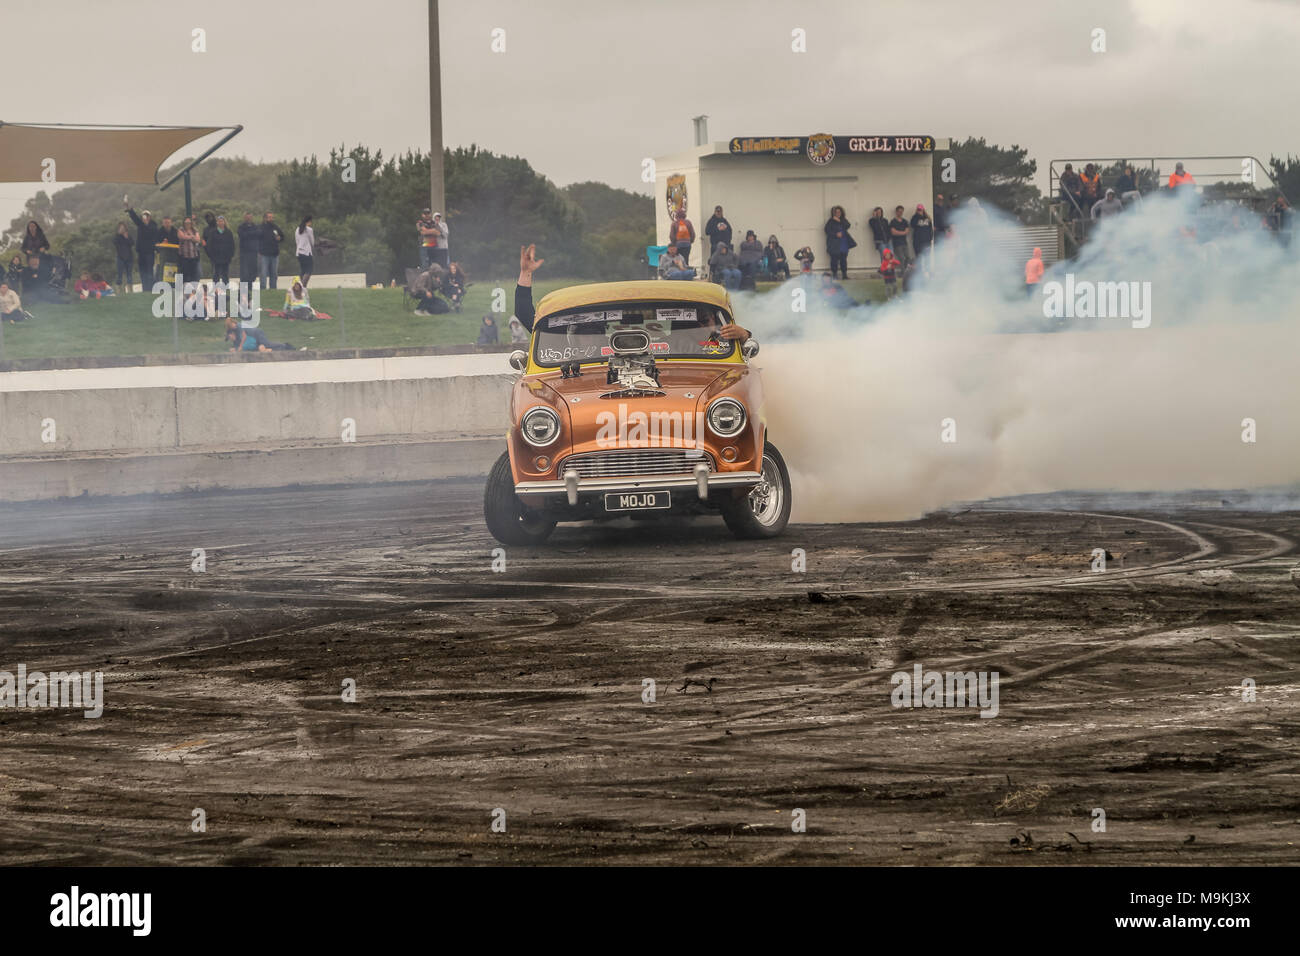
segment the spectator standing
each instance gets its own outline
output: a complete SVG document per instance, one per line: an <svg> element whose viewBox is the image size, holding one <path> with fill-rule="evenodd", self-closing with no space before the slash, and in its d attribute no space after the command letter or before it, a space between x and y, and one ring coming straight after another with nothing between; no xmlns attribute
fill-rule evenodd
<svg viewBox="0 0 1300 956"><path fill-rule="evenodd" d="M695 278L696 273L694 269L689 268L678 250L676 243L670 243L664 253L660 255L657 271L660 279L677 280L690 280Z"/></svg>
<svg viewBox="0 0 1300 956"><path fill-rule="evenodd" d="M217 216L204 234L204 245L211 264L214 283L223 283L226 288L230 283L230 265L235 253L235 237L230 229L225 216Z"/></svg>
<svg viewBox="0 0 1300 956"><path fill-rule="evenodd" d="M742 275L738 256L729 250L729 246L724 242L719 242L709 261L709 267L721 278L723 286L729 289L738 289L741 281Z"/></svg>
<svg viewBox="0 0 1300 956"><path fill-rule="evenodd" d="M908 237L910 230L909 220L905 216L905 208L899 204L894 211L894 217L889 221L892 255L901 263L906 263L911 258L908 249Z"/></svg>
<svg viewBox="0 0 1300 956"><path fill-rule="evenodd" d="M1289 248L1293 229L1293 212L1284 196L1278 195L1269 210L1268 217L1268 226L1276 235L1280 245L1284 248Z"/></svg>
<svg viewBox="0 0 1300 956"><path fill-rule="evenodd" d="M43 230L35 220L28 220L20 250L27 256L38 255L49 252L50 245Z"/></svg>
<svg viewBox="0 0 1300 956"><path fill-rule="evenodd" d="M710 257L714 253L719 245L725 243L730 248L732 237L732 227L723 214L723 207L719 205L715 207L713 215L706 224L706 235L710 241Z"/></svg>
<svg viewBox="0 0 1300 956"><path fill-rule="evenodd" d="M448 269L450 261L449 256L449 227L440 212L436 212L432 215L436 232L436 245L432 253L432 261L441 266L444 271Z"/></svg>
<svg viewBox="0 0 1300 956"><path fill-rule="evenodd" d="M842 206L836 205L832 209L824 228L830 260L830 275L835 278L837 266L841 277L847 280L847 255L850 249L856 245L850 234L850 224L846 217Z"/></svg>
<svg viewBox="0 0 1300 956"><path fill-rule="evenodd" d="M490 315L485 315L482 320L478 336L476 341L476 345L485 346L499 344L499 331L494 321Z"/></svg>
<svg viewBox="0 0 1300 956"><path fill-rule="evenodd" d="M1025 280L1027 293L1032 296L1037 289L1045 270L1041 247L1035 247L1030 258L1025 264Z"/></svg>
<svg viewBox="0 0 1300 956"><path fill-rule="evenodd" d="M869 221L869 226L872 236L873 244L879 258L886 247L893 247L890 237L888 220L883 216L883 207L875 207L872 211L872 215Z"/></svg>
<svg viewBox="0 0 1300 956"><path fill-rule="evenodd" d="M912 236L913 249L918 262L924 262L923 255L931 249L934 233L934 223L923 204L918 203L915 212L910 221Z"/></svg>
<svg viewBox="0 0 1300 956"><path fill-rule="evenodd" d="M529 342L529 336L527 331L517 316L512 315L508 323L510 334L510 338L511 344L525 344Z"/></svg>
<svg viewBox="0 0 1300 956"><path fill-rule="evenodd" d="M421 270L427 269L434 260L433 253L437 246L437 239L440 232L435 226L431 210L427 208L421 211L421 215L416 224L420 251L420 266Z"/></svg>
<svg viewBox="0 0 1300 956"><path fill-rule="evenodd" d="M251 212L245 212L237 231L240 260L239 279L241 286L240 294L242 300L258 277L262 227L255 222Z"/></svg>
<svg viewBox="0 0 1300 956"><path fill-rule="evenodd" d="M22 274L24 267L22 262L22 258L19 254L15 254L12 258L5 275L8 284L11 288L16 289L20 286Z"/></svg>
<svg viewBox="0 0 1300 956"><path fill-rule="evenodd" d="M1140 200L1140 193L1138 189L1134 167L1130 164L1125 166L1116 183L1115 190L1123 204L1127 205L1132 202Z"/></svg>
<svg viewBox="0 0 1300 956"><path fill-rule="evenodd" d="M689 267L689 258L693 243L696 237L693 225L687 217L684 209L678 209L674 219L670 222L668 239L670 243L676 243L678 253L682 258L684 263Z"/></svg>
<svg viewBox="0 0 1300 956"><path fill-rule="evenodd" d="M769 238L765 251L767 262L767 273L775 279L781 273L787 281L790 277L790 271L786 255L775 234L769 236Z"/></svg>
<svg viewBox="0 0 1300 956"><path fill-rule="evenodd" d="M264 213L259 246L259 284L262 289L277 287L279 247L284 238L284 234L275 223L273 213L268 211Z"/></svg>
<svg viewBox="0 0 1300 956"><path fill-rule="evenodd" d="M119 222L112 241L114 246L116 262L116 275L117 283L124 293L129 292L132 283L133 255L134 244L132 240L126 222Z"/></svg>
<svg viewBox="0 0 1300 956"><path fill-rule="evenodd" d="M200 277L200 251L202 244L202 239L191 217L186 217L177 231L179 264L183 283L187 285L198 282Z"/></svg>
<svg viewBox="0 0 1300 956"><path fill-rule="evenodd" d="M949 210L944 194L937 194L933 219L935 232L934 239L936 245L950 234Z"/></svg>
<svg viewBox="0 0 1300 956"><path fill-rule="evenodd" d="M1115 189L1111 188L1106 190L1105 198L1097 201L1091 208L1091 218L1096 221L1108 216L1114 215L1123 211L1123 203L1117 198Z"/></svg>
<svg viewBox="0 0 1300 956"><path fill-rule="evenodd" d="M795 254L794 258L800 262L800 270L801 274L810 274L815 260L815 255L810 246L805 246L798 250Z"/></svg>
<svg viewBox="0 0 1300 956"><path fill-rule="evenodd" d="M1093 163L1088 163L1079 177L1081 186L1081 205L1083 209L1090 210L1097 201L1102 198L1100 191L1100 175Z"/></svg>
<svg viewBox="0 0 1300 956"><path fill-rule="evenodd" d="M314 271L314 256L315 240L314 231L312 227L313 218L310 214L304 217L297 228L295 236L296 246L296 254L299 266L301 282L306 288Z"/></svg>
<svg viewBox="0 0 1300 956"><path fill-rule="evenodd" d="M764 253L764 248L753 230L749 230L740 246L739 260L743 278L751 288Z"/></svg>
<svg viewBox="0 0 1300 956"><path fill-rule="evenodd" d="M12 288L8 282L0 282L0 321L8 321L12 323L23 321L28 317L22 308L21 300L17 292Z"/></svg>
<svg viewBox="0 0 1300 956"><path fill-rule="evenodd" d="M1060 197L1066 207L1067 219L1073 219L1080 214L1083 208L1083 197L1082 184L1079 176L1073 169L1072 164L1067 163L1060 178Z"/></svg>
<svg viewBox="0 0 1300 956"><path fill-rule="evenodd" d="M1176 162L1175 172L1170 175L1168 182L1168 187L1172 190L1178 190L1183 187L1195 187L1195 181L1193 177L1185 171L1183 162Z"/></svg>

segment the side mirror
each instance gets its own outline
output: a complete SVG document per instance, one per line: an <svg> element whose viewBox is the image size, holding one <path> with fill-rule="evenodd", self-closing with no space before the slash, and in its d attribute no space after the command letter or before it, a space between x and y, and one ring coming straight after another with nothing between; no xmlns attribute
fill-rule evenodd
<svg viewBox="0 0 1300 956"><path fill-rule="evenodd" d="M758 354L759 350L759 343L752 337L746 341L742 347L742 354L747 360L752 358Z"/></svg>
<svg viewBox="0 0 1300 956"><path fill-rule="evenodd" d="M514 350L509 356L508 360L510 365L514 370L522 372L527 366L527 353L522 350Z"/></svg>

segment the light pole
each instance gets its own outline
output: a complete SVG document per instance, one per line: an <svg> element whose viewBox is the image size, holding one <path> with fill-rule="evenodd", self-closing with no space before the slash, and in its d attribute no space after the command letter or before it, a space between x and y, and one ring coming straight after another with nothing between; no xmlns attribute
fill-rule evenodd
<svg viewBox="0 0 1300 956"><path fill-rule="evenodd" d="M430 131L430 205L434 212L442 212L445 219L447 213L445 208L441 98L440 54L438 0L428 0Z"/></svg>

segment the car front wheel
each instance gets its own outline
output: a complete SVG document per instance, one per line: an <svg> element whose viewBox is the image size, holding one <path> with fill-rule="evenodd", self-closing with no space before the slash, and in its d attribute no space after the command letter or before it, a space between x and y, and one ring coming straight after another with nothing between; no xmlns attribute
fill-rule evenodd
<svg viewBox="0 0 1300 956"><path fill-rule="evenodd" d="M727 499L721 506L724 521L735 536L742 539L759 539L776 537L784 531L789 519L791 507L791 496L789 474L782 456L775 446L769 442L765 445L762 460L762 480L746 496Z"/></svg>
<svg viewBox="0 0 1300 956"><path fill-rule="evenodd" d="M490 532L500 542L511 545L534 545L543 543L552 532L556 523L525 507L514 490L514 480L508 452L502 454L493 467L488 477L484 498L484 511L485 521Z"/></svg>

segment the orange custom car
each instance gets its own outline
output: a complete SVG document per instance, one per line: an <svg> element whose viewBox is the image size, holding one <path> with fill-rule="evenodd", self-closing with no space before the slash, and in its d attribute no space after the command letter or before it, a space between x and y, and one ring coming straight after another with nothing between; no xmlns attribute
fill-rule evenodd
<svg viewBox="0 0 1300 956"><path fill-rule="evenodd" d="M734 320L730 297L720 285L687 281L635 281L575 286L549 294L538 304L528 352L515 351L509 361L522 374L512 389L507 447L491 471L485 492L485 520L492 535L505 544L533 544L545 540L558 522L681 514L720 514L734 534L743 538L772 538L785 530L792 503L787 465L767 434L759 370L749 363L759 348L752 338L742 344L719 333Z"/></svg>

